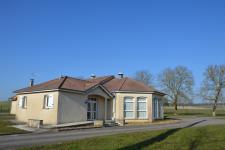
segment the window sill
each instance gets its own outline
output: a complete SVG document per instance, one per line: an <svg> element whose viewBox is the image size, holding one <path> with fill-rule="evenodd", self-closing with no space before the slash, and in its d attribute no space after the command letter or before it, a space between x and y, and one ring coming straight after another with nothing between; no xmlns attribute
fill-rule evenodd
<svg viewBox="0 0 225 150"><path fill-rule="evenodd" d="M135 118L123 118L126 120L135 120Z"/></svg>
<svg viewBox="0 0 225 150"><path fill-rule="evenodd" d="M28 108L25 107L25 108L20 107L20 109L24 110Z"/></svg>
<svg viewBox="0 0 225 150"><path fill-rule="evenodd" d="M52 108L42 108L45 110L54 109Z"/></svg>

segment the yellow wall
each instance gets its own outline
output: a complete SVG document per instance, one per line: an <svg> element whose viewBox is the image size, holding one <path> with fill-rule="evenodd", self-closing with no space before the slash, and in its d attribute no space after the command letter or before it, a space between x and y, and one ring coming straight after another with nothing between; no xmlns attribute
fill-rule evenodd
<svg viewBox="0 0 225 150"><path fill-rule="evenodd" d="M37 93L27 94L17 95L16 108L16 119L19 121L24 122L28 122L28 119L34 119L43 120L43 124L57 124L57 120L58 104L58 92L44 92L42 93ZM43 109L44 94L45 95L47 94L51 94L53 95L54 103L53 108L49 109ZM24 108L19 108L19 100L21 96L27 96L27 108L23 109Z"/></svg>
<svg viewBox="0 0 225 150"><path fill-rule="evenodd" d="M10 114L16 114L17 106L16 108L17 104L17 101L11 101L11 107Z"/></svg>

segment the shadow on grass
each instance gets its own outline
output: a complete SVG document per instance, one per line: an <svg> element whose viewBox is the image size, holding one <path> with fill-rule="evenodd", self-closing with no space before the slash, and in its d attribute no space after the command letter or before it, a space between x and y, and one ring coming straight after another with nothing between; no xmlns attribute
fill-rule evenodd
<svg viewBox="0 0 225 150"><path fill-rule="evenodd" d="M171 129L153 138L147 139L138 143L124 147L119 149L120 150L135 150L133 149L139 150L143 148L153 144L157 142L160 142L164 140L168 137L172 135L178 131L182 129L191 127L207 120L200 120L202 121L198 121L187 126L183 128L181 128Z"/></svg>

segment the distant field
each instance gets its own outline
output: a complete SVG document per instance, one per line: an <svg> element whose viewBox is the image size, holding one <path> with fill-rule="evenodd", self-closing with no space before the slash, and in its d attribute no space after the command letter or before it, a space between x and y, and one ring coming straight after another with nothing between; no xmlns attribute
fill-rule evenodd
<svg viewBox="0 0 225 150"><path fill-rule="evenodd" d="M212 108L209 106L183 106L185 107L180 106L179 108L178 106L178 110L176 114L176 115L185 116L212 116ZM175 111L173 107L164 107L165 116L173 116L175 113ZM223 107L221 106L217 108L216 112L217 116L225 116L225 107Z"/></svg>
<svg viewBox="0 0 225 150"><path fill-rule="evenodd" d="M8 101L0 101L0 113L6 113L10 112L10 108L11 104L10 106L11 103Z"/></svg>

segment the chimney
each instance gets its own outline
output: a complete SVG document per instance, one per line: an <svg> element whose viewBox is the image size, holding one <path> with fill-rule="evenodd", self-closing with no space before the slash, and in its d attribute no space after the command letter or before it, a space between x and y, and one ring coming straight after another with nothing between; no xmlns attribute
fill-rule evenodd
<svg viewBox="0 0 225 150"><path fill-rule="evenodd" d="M33 86L34 84L34 79L30 79L30 86Z"/></svg>
<svg viewBox="0 0 225 150"><path fill-rule="evenodd" d="M118 74L120 77L122 79L124 75L122 72L119 72Z"/></svg>
<svg viewBox="0 0 225 150"><path fill-rule="evenodd" d="M95 74L91 74L90 78L91 76L91 80L92 79L96 78L96 75Z"/></svg>

